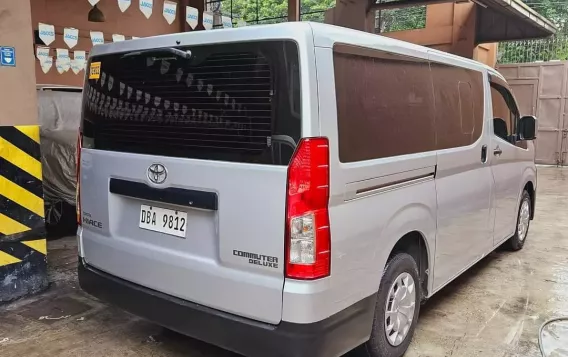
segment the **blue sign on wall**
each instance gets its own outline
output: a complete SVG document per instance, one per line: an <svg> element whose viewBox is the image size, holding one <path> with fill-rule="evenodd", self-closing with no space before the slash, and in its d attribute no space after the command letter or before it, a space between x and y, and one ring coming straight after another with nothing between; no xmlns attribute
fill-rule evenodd
<svg viewBox="0 0 568 357"><path fill-rule="evenodd" d="M15 49L16 48L12 47L1 46L0 49L0 66L7 66L16 67L16 62Z"/></svg>

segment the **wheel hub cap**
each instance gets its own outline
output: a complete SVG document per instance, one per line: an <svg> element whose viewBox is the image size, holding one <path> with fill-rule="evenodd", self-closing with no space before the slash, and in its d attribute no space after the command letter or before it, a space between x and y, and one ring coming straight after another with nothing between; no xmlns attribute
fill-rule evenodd
<svg viewBox="0 0 568 357"><path fill-rule="evenodd" d="M530 206L528 201L524 200L521 205L519 212L518 226L517 231L518 237L520 241L524 241L526 237L528 230L530 218Z"/></svg>
<svg viewBox="0 0 568 357"><path fill-rule="evenodd" d="M411 275L407 273L402 273L394 281L389 290L385 310L385 331L388 342L393 346L398 346L404 341L412 325L415 311L416 298L415 283Z"/></svg>

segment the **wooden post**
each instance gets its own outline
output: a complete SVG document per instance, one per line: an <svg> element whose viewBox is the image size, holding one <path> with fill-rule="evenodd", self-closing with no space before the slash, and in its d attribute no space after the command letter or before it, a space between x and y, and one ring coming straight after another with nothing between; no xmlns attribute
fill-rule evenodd
<svg viewBox="0 0 568 357"><path fill-rule="evenodd" d="M289 22L296 21L300 21L300 0L288 0L288 20Z"/></svg>
<svg viewBox="0 0 568 357"><path fill-rule="evenodd" d="M179 24L179 32L186 32L191 31L191 29L187 23L186 20L186 7L188 4L188 0L179 0L178 4L179 8L179 14L178 18Z"/></svg>

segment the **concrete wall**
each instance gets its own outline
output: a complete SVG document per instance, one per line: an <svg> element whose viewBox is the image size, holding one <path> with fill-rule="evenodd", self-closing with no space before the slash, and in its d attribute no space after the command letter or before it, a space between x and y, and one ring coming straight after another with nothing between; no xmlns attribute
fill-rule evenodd
<svg viewBox="0 0 568 357"><path fill-rule="evenodd" d="M0 126L7 125L37 125L37 114L35 85L36 81L33 69L34 63L31 28L30 4L28 0L0 0L0 46L13 46L16 50L16 61L17 67L0 67ZM12 85L4 85L7 83Z"/></svg>
<svg viewBox="0 0 568 357"><path fill-rule="evenodd" d="M451 3L432 5L427 7L426 28L415 30L393 32L382 34L388 37L395 38L430 47L462 56L468 58L473 58L475 45L476 5L472 3L462 3L458 4Z"/></svg>
<svg viewBox="0 0 568 357"><path fill-rule="evenodd" d="M454 28L454 23L455 19L454 12L454 3L448 3L450 4L431 5L427 7L426 20L426 26L420 29L390 32L381 34L381 35L429 47L448 52L452 52L455 33Z"/></svg>
<svg viewBox="0 0 568 357"><path fill-rule="evenodd" d="M97 6L105 15L106 21L102 23L94 23L87 20L88 13L91 7L87 0L31 0L32 27L37 30L39 22L55 25L56 39L49 47L52 49L51 54L55 59L55 48L69 48L63 41L63 27L71 27L79 29L79 42L70 52L74 50L90 50L92 46L90 35L90 31L102 31L105 36L105 42L112 42L112 34L121 34L127 36L146 37L183 31L183 15L178 4L177 20L169 26L162 14L162 1L155 1L152 15L148 20L139 9L139 2L135 0L129 8L123 14L119 8L116 0L101 0ZM38 60L34 63L37 83L46 84L60 84L81 86L83 82L84 70L76 76L71 70L62 74L58 73L54 66L46 75L42 71ZM15 0L0 0L6 2ZM178 3L182 1L171 0Z"/></svg>
<svg viewBox="0 0 568 357"><path fill-rule="evenodd" d="M480 61L494 67L496 63L496 45L492 44L483 45L478 47L475 44L476 22L477 9L474 3L447 3L427 6L426 23L425 28L412 30L383 33L381 35L429 47ZM366 2L359 0L338 0L336 7L326 11L325 22L369 32L374 32L374 11L366 12Z"/></svg>
<svg viewBox="0 0 568 357"><path fill-rule="evenodd" d="M497 63L497 57L498 43L490 43L488 44L482 44L476 47L474 51L474 59L478 61L486 64L492 67L496 67Z"/></svg>
<svg viewBox="0 0 568 357"><path fill-rule="evenodd" d="M367 2L360 0L337 0L335 8L326 9L324 21L326 23L345 27L362 31L373 32L375 22L373 14L373 11L367 12Z"/></svg>
<svg viewBox="0 0 568 357"><path fill-rule="evenodd" d="M436 49L479 61L495 68L497 57L497 44L483 44L476 46L475 41L477 8L474 3L447 3L445 4L428 5L427 9L426 26L422 29L392 32L383 34L383 35L430 47Z"/></svg>
<svg viewBox="0 0 568 357"><path fill-rule="evenodd" d="M499 65L498 70L507 80L516 98L521 114L526 115L536 115L538 119L538 130L536 144L536 162L541 164L562 165L568 165L568 61L549 61L551 62L509 64Z"/></svg>

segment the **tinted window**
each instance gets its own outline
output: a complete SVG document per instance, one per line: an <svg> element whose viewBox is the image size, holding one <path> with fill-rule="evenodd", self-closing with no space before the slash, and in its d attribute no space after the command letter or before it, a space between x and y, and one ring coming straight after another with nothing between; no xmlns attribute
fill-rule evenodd
<svg viewBox="0 0 568 357"><path fill-rule="evenodd" d="M510 110L504 97L495 86L491 86L492 106L493 112L494 130L494 134L504 140L508 140L509 135L511 135L513 126L511 118L512 118L512 114Z"/></svg>
<svg viewBox="0 0 568 357"><path fill-rule="evenodd" d="M437 149L445 149L469 145L473 143L480 137L483 127L483 80L480 72L438 63L431 63L431 67L436 109Z"/></svg>
<svg viewBox="0 0 568 357"><path fill-rule="evenodd" d="M99 56L91 59L90 66L99 70L89 76L85 87L82 129L85 146L95 149L168 156L253 163L287 165L301 135L299 63L297 45L291 41L264 42L182 47Z"/></svg>
<svg viewBox="0 0 568 357"><path fill-rule="evenodd" d="M507 141L520 147L526 148L526 142L522 141L517 141L516 131L518 127L518 122L520 117L514 98L508 89L496 83L491 83L491 94L492 100L493 120L494 134L502 139Z"/></svg>
<svg viewBox="0 0 568 357"><path fill-rule="evenodd" d="M335 47L334 62L339 138L339 154L341 162L351 162L435 150L434 104L428 62L423 60L343 45Z"/></svg>
<svg viewBox="0 0 568 357"><path fill-rule="evenodd" d="M336 45L334 49L334 66L338 121L340 161L345 162L359 161L470 145L480 137L483 127L483 78L480 72L438 63L430 63L426 60L409 57L347 45Z"/></svg>

